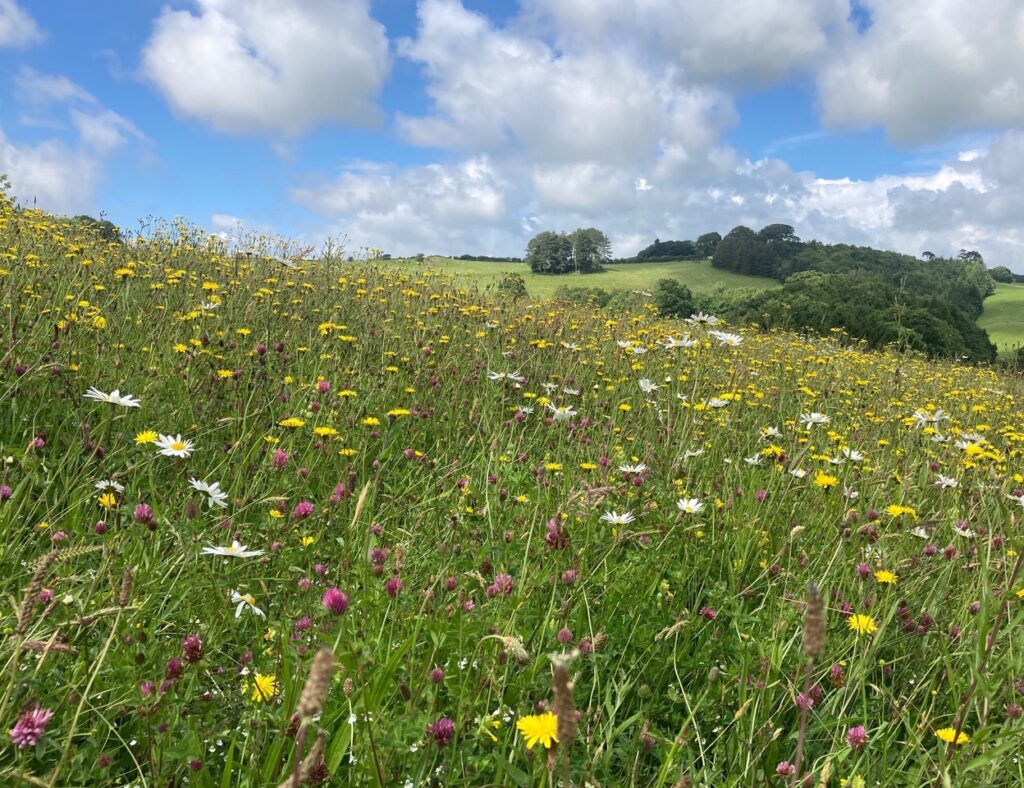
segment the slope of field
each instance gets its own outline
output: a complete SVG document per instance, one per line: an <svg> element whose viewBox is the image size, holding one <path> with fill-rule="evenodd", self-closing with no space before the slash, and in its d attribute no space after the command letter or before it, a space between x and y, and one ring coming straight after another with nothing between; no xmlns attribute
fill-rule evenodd
<svg viewBox="0 0 1024 788"><path fill-rule="evenodd" d="M1008 355L1024 344L1024 285L1000 283L996 288L996 292L985 300L983 313L978 319L978 324L989 333L991 340L998 348L1001 355Z"/></svg>
<svg viewBox="0 0 1024 788"><path fill-rule="evenodd" d="M40 211L16 211L0 192L0 458L0 732L0 785L23 786L617 786L1024 786L1022 697L1024 414L1021 377L891 352L870 354L834 335L826 340L546 303L503 300L457 284L437 270L235 258L219 239L177 234L121 246Z"/></svg>
<svg viewBox="0 0 1024 788"><path fill-rule="evenodd" d="M533 274L526 264L457 260L441 257L432 257L425 263L408 260L387 262L401 270L421 270L428 266L483 289L494 285L508 272L518 273L524 278L529 294L538 299L552 298L558 287L599 287L609 291L617 290L650 289L661 278L672 278L684 283L696 294L710 292L720 285L730 288L761 289L778 286L778 282L768 278L749 276L713 268L709 262L676 261L607 266L607 271L592 274L547 276Z"/></svg>

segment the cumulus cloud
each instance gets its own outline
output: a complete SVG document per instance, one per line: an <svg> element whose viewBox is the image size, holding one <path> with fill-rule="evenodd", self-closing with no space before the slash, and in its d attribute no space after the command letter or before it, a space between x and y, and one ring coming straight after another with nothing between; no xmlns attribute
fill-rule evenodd
<svg viewBox="0 0 1024 788"><path fill-rule="evenodd" d="M261 0L197 0L197 12L164 8L142 53L142 71L157 87L176 113L198 120L222 132L296 135L323 121L344 121L365 126L379 118L373 99L390 71L388 43L383 27L371 17L367 0Z"/></svg>
<svg viewBox="0 0 1024 788"><path fill-rule="evenodd" d="M13 0L0 0L0 47L23 47L41 41L44 36L32 16Z"/></svg>
<svg viewBox="0 0 1024 788"><path fill-rule="evenodd" d="M15 77L14 94L23 111L23 122L53 129L58 132L68 131L69 142L57 136L31 145L13 141L0 127L0 172L8 176L14 194L24 202L36 201L41 207L60 213L71 213L91 210L94 191L101 179L105 163L131 141L148 142L146 136L128 119L101 104L90 92L63 75L47 75L24 67Z"/></svg>
<svg viewBox="0 0 1024 788"><path fill-rule="evenodd" d="M908 144L947 137L952 132L1024 125L1024 6L1017 0L865 0L872 22L863 33L846 39L831 62L824 66L817 80L825 124L854 129L881 125L894 140Z"/></svg>

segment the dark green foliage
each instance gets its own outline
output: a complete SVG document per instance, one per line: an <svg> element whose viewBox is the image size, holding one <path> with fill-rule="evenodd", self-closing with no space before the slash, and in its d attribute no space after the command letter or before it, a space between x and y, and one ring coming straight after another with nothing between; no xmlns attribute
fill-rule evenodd
<svg viewBox="0 0 1024 788"><path fill-rule="evenodd" d="M699 252L702 258L707 258L713 256L718 246L722 240L722 236L717 232L709 232L701 235L697 238L696 243Z"/></svg>
<svg viewBox="0 0 1024 788"><path fill-rule="evenodd" d="M511 272L506 274L497 282L497 290L504 295L508 296L515 300L527 295L527 290L525 281L521 275L517 273Z"/></svg>
<svg viewBox="0 0 1024 788"><path fill-rule="evenodd" d="M519 263L523 262L523 258L513 257L499 257L483 255L464 254L451 259L467 261L492 262L510 262Z"/></svg>
<svg viewBox="0 0 1024 788"><path fill-rule="evenodd" d="M656 239L654 243L638 252L636 256L636 260L667 259L702 259L704 256L700 251L696 242L688 240L676 241L661 241Z"/></svg>
<svg viewBox="0 0 1024 788"><path fill-rule="evenodd" d="M598 287L573 287L562 285L555 290L554 299L585 306L589 305L601 307L606 306L613 297L613 293Z"/></svg>
<svg viewBox="0 0 1024 788"><path fill-rule="evenodd" d="M689 288L676 280L665 278L658 281L655 286L653 300L661 316L687 317L693 313L693 296Z"/></svg>
<svg viewBox="0 0 1024 788"><path fill-rule="evenodd" d="M87 215L79 215L72 218L72 222L78 226L89 230L95 233L99 237L109 242L122 243L123 239L120 229L110 221L106 220L96 219Z"/></svg>
<svg viewBox="0 0 1024 788"><path fill-rule="evenodd" d="M528 242L525 261L529 264L534 273L552 274L577 273L589 273L602 270L602 264L610 259L610 243L605 234L595 228L580 228L571 233L543 231Z"/></svg>
<svg viewBox="0 0 1024 788"><path fill-rule="evenodd" d="M988 271L989 274L994 281L1001 283L1013 283L1015 279L1013 272L1006 266L996 266Z"/></svg>

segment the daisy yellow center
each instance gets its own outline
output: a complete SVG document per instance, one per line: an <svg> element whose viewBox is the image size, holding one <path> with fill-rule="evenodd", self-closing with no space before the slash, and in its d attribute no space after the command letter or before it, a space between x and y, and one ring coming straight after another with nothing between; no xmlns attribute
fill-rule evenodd
<svg viewBox="0 0 1024 788"><path fill-rule="evenodd" d="M175 451L184 451L186 448L186 444L180 441L176 441L171 444L171 449Z"/></svg>

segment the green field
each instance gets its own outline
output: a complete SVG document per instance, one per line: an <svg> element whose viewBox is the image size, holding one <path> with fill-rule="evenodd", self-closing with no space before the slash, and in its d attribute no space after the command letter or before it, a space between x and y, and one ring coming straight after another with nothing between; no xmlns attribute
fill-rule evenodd
<svg viewBox="0 0 1024 788"><path fill-rule="evenodd" d="M998 284L995 293L985 301L983 314L978 318L978 324L988 332L993 343L997 344L1000 354L1005 354L1024 344L1024 285L1014 284Z"/></svg>
<svg viewBox="0 0 1024 788"><path fill-rule="evenodd" d="M563 275L557 276L533 274L525 263L501 263L481 261L466 261L434 256L421 263L414 260L390 261L395 267L412 270L428 267L465 279L483 289L495 284L509 271L522 274L531 296L538 298L551 298L559 286L599 287L609 291L652 288L660 278L674 278L686 284L694 294L708 293L720 284L728 288L752 288L761 289L779 285L773 279L744 275L712 268L710 262L675 261L639 264L609 265L604 272L582 275Z"/></svg>

